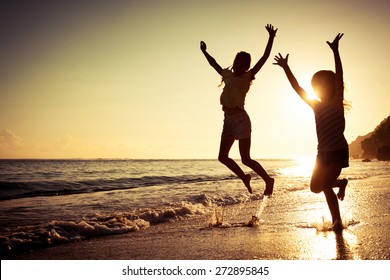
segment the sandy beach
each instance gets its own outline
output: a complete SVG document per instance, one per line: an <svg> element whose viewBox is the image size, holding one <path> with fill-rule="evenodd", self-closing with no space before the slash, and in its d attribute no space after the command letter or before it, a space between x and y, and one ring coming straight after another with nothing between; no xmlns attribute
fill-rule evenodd
<svg viewBox="0 0 390 280"><path fill-rule="evenodd" d="M26 253L12 257L13 259L60 260L220 260L238 259L249 260L390 260L390 239L388 234L390 227L390 207L387 203L390 199L390 191L386 180L379 179L349 184L347 200L341 203L342 209L347 212L344 216L347 228L341 233L323 230L327 225L327 208L321 195L317 204L326 207L319 212L317 206L307 210L299 204L299 197L286 206L286 211L276 213L278 201L277 193L268 202L261 217L261 224L257 227L248 227L243 224L249 221L259 202L253 202L242 205L231 205L224 207L223 221L225 225L220 227L210 226L210 215L159 224L137 232L90 239L80 242L71 243ZM326 221L322 221L322 214Z"/></svg>
<svg viewBox="0 0 390 280"><path fill-rule="evenodd" d="M277 180L272 198L262 198L263 181L255 177L252 182L256 193L249 197L240 181L230 175L226 169L216 161L189 161L135 161L81 162L75 161L13 162L25 168L35 168L31 172L51 171L54 175L59 166L68 171L62 175L63 180L52 182L59 192L64 185L71 190L80 191L80 184L85 188L85 192L68 195L49 196L44 193L40 196L5 200L1 203L2 243L2 258L8 260L390 260L390 194L389 165L385 162L364 163L352 160L350 167L341 174L349 180L344 201L339 202L344 229L340 234L330 230L330 214L324 195L310 192L308 184L312 164L301 165L293 160L270 160L265 162ZM46 190L47 181L40 180L24 184L32 190ZM258 226L251 227L246 224L263 207ZM68 179L68 174L76 174L77 181ZM122 179L130 171L134 173L133 177ZM119 190L110 190L117 183ZM78 169L81 164L85 165L85 170ZM132 184L140 187L128 188Z"/></svg>

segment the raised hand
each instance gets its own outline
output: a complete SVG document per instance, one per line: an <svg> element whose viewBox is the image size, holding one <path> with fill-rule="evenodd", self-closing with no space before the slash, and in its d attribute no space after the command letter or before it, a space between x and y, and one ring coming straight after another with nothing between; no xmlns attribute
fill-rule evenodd
<svg viewBox="0 0 390 280"><path fill-rule="evenodd" d="M337 51L339 46L339 42L341 38L342 38L344 34L343 33L339 33L335 38L331 44L328 40L327 43L333 51Z"/></svg>
<svg viewBox="0 0 390 280"><path fill-rule="evenodd" d="M204 51L202 52L206 51L207 47L206 43L203 41L200 42L200 47L201 51Z"/></svg>
<svg viewBox="0 0 390 280"><path fill-rule="evenodd" d="M267 24L266 27L265 27L269 34L271 36L275 37L276 35L276 33L278 29L276 28L275 30L274 26L270 25L272 24Z"/></svg>
<svg viewBox="0 0 390 280"><path fill-rule="evenodd" d="M288 58L289 54L288 53L284 59L283 57L279 52L279 54L275 56L274 60L277 62L272 64L277 65L278 65L282 67L283 68L289 67L288 66Z"/></svg>

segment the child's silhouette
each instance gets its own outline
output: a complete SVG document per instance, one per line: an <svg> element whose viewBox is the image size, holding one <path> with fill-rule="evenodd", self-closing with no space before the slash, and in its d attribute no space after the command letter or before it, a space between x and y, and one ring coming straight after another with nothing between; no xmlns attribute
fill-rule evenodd
<svg viewBox="0 0 390 280"><path fill-rule="evenodd" d="M250 119L244 108L245 97L255 76L265 63L269 56L277 30L270 24L265 27L269 34L269 39L263 55L253 68L250 70L251 55L245 52L239 52L236 56L233 63L232 69L223 69L216 61L213 57L208 54L206 45L202 40L200 43L201 50L212 67L222 76L222 80L225 85L221 95L220 100L224 114L224 124L221 139L219 154L218 158L220 162L224 164L242 180L250 193L252 193L252 189L250 184L251 176L243 171L233 159L229 158L229 152L235 140L239 140L239 147L242 163L256 172L266 183L264 194L270 196L273 192L274 181L257 161L250 158L251 132L251 124Z"/></svg>
<svg viewBox="0 0 390 280"><path fill-rule="evenodd" d="M344 34L338 34L332 43L326 41L334 53L335 66L336 72L330 71L322 70L314 74L311 82L313 88L319 99L311 99L307 97L305 90L301 88L288 65L288 53L285 58L280 54L275 56L276 64L283 68L293 88L298 94L314 111L318 143L318 153L311 179L310 187L312 192L317 193L324 192L331 213L334 230L341 230L343 227L337 198L344 200L346 186L348 182L347 179L338 179L342 169L349 166L349 159L348 144L344 136L345 123L344 112L344 93L343 70L338 48L340 40ZM334 186L340 188L337 197L333 190Z"/></svg>

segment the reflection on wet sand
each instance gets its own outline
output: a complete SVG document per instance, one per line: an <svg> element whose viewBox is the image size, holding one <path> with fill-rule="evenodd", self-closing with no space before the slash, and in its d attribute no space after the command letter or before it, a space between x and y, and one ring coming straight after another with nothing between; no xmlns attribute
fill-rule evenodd
<svg viewBox="0 0 390 280"><path fill-rule="evenodd" d="M360 259L356 251L357 243L357 237L351 233L347 231L343 231L343 232L335 234L336 246L336 250L337 254L336 259L339 260L353 260Z"/></svg>
<svg viewBox="0 0 390 280"><path fill-rule="evenodd" d="M348 230L345 230L341 232L325 231L327 232L317 232L314 237L308 239L308 243L312 243L306 247L306 251L301 252L301 259L328 260L354 260L361 259L357 253L357 237Z"/></svg>

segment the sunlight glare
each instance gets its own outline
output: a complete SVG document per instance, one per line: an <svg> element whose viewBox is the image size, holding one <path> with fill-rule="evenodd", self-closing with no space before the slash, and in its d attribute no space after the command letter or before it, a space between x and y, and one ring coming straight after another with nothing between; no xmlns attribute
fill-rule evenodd
<svg viewBox="0 0 390 280"><path fill-rule="evenodd" d="M318 101L320 100L314 92L313 90L310 90L306 92L307 94L308 99L312 100L316 100Z"/></svg>
<svg viewBox="0 0 390 280"><path fill-rule="evenodd" d="M353 260L362 259L356 251L358 244L358 240L356 236L349 231L345 230L342 234L336 234L332 231L322 232L318 232L312 240L312 250L307 252L302 252L303 254L302 258L314 259L321 260Z"/></svg>
<svg viewBox="0 0 390 280"><path fill-rule="evenodd" d="M306 92L307 96L308 99L311 100L315 100L319 101L320 100L316 94L315 93L312 87L310 82L305 82L304 84L303 82L303 87Z"/></svg>
<svg viewBox="0 0 390 280"><path fill-rule="evenodd" d="M311 156L306 156L304 157L299 157L294 160L296 164L290 167L284 168L279 171L284 175L291 176L306 177L310 177L314 166L315 158Z"/></svg>

